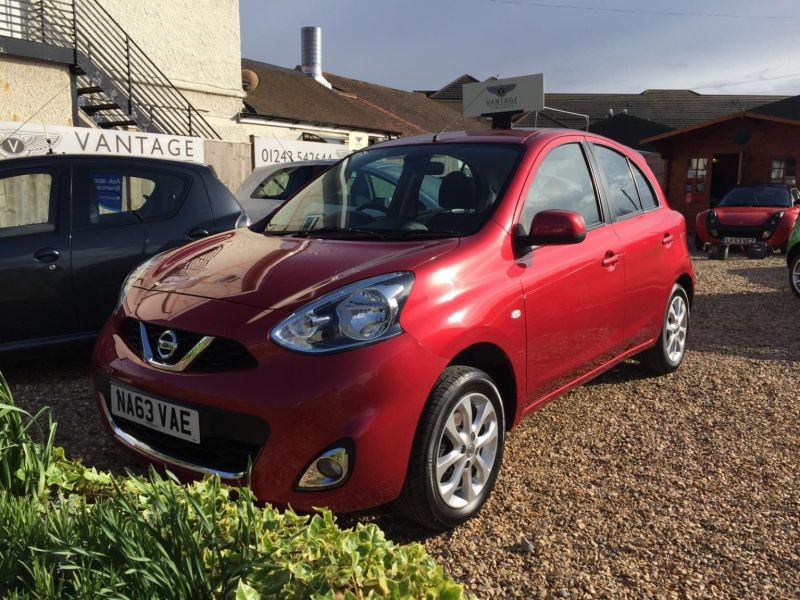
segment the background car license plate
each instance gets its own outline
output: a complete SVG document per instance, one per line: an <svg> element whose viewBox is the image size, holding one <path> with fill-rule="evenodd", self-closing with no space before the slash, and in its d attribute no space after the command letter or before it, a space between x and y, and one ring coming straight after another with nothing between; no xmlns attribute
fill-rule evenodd
<svg viewBox="0 0 800 600"><path fill-rule="evenodd" d="M190 441L196 444L200 443L199 413L194 410L159 400L145 395L137 391L111 384L111 410L113 414L174 437Z"/></svg>
<svg viewBox="0 0 800 600"><path fill-rule="evenodd" d="M756 242L756 238L737 237L723 237L723 242L728 245L746 245L753 244Z"/></svg>

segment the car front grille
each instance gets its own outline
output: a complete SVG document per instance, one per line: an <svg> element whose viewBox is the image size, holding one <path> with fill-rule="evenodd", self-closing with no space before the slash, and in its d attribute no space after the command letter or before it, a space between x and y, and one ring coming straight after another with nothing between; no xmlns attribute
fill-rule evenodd
<svg viewBox="0 0 800 600"><path fill-rule="evenodd" d="M747 226L723 225L721 224L714 227L717 232L719 238L726 237L752 237L758 240L762 239L762 234L765 232L769 232L770 236L773 232L772 229L765 225Z"/></svg>
<svg viewBox="0 0 800 600"><path fill-rule="evenodd" d="M140 324L144 326L147 344L156 362L155 366L162 365L169 367L178 365L206 335L199 333L174 329L136 320L130 317L125 317L118 328L118 334L128 347L141 358L145 359L145 353ZM257 360L240 342L227 338L215 337L206 348L191 360L183 372L206 373L251 369L258 366ZM156 353L160 336L167 331L173 331L177 340L177 349L172 357L166 358L159 357Z"/></svg>

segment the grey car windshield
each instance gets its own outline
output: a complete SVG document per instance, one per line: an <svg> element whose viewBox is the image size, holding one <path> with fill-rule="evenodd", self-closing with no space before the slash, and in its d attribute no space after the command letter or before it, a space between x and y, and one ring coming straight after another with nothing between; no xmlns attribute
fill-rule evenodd
<svg viewBox="0 0 800 600"><path fill-rule="evenodd" d="M788 188L777 186L747 186L732 188L720 201L719 206L724 207L790 207L792 204L792 199Z"/></svg>
<svg viewBox="0 0 800 600"><path fill-rule="evenodd" d="M266 225L264 233L268 235L282 235L373 238L378 239L401 237L450 237L470 235L478 231L491 216L525 149L520 145L469 143L465 144L431 144L389 147L363 151L346 158L312 182L276 212Z"/></svg>

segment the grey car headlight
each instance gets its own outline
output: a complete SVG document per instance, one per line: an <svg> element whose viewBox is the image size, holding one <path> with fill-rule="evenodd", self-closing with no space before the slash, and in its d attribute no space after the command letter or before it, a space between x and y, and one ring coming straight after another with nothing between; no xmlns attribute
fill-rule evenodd
<svg viewBox="0 0 800 600"><path fill-rule="evenodd" d="M121 286L115 312L120 308L127 292L154 262L161 257L161 253L153 256L136 267L127 275Z"/></svg>
<svg viewBox="0 0 800 600"><path fill-rule="evenodd" d="M301 353L320 354L339 351L373 343L399 335L403 331L399 323L400 314L413 285L414 275L410 272L396 272L363 280L331 292L295 312L275 326L270 333L271 340L283 347Z"/></svg>

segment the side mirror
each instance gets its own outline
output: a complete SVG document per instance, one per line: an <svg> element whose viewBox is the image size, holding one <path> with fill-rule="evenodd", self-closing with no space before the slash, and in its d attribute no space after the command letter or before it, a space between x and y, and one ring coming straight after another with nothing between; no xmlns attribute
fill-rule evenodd
<svg viewBox="0 0 800 600"><path fill-rule="evenodd" d="M517 244L522 247L549 245L560 245L581 243L586 237L586 227L584 219L579 213L563 210L546 210L538 213L533 218L529 235L516 235Z"/></svg>

